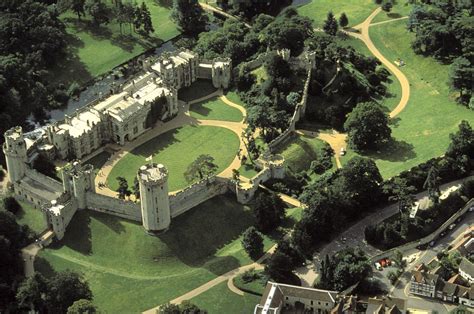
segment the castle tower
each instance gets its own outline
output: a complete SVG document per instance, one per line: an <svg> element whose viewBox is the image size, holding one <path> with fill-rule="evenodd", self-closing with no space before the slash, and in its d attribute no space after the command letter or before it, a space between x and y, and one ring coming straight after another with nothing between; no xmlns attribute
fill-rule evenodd
<svg viewBox="0 0 474 314"><path fill-rule="evenodd" d="M139 183L143 227L150 232L164 231L169 227L171 220L168 192L168 172L164 165L160 164L152 163L140 167L137 175Z"/></svg>
<svg viewBox="0 0 474 314"><path fill-rule="evenodd" d="M82 166L78 161L74 161L71 167L65 168L62 173L64 192L68 192L74 195L74 197L77 201L78 208L83 209L87 207L86 194L87 191L95 192L95 185L94 178L95 176L93 166L88 164Z"/></svg>
<svg viewBox="0 0 474 314"><path fill-rule="evenodd" d="M16 127L6 131L4 135L5 139L5 142L3 146L3 150L6 160L7 167L8 173L8 178L10 182L16 182L24 177L27 166L26 167L27 157L27 150L26 145L21 127Z"/></svg>
<svg viewBox="0 0 474 314"><path fill-rule="evenodd" d="M219 60L217 59L212 62L212 78L213 86L216 88L223 88L225 89L229 87L231 79L232 69L231 63L230 59Z"/></svg>

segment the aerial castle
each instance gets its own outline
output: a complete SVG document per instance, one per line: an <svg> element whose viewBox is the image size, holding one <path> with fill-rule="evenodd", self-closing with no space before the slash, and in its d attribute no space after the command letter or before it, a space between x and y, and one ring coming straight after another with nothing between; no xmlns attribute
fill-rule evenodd
<svg viewBox="0 0 474 314"><path fill-rule="evenodd" d="M79 158L98 151L107 143L114 142L122 145L138 137L152 127L148 122L151 113L171 119L179 110L177 94L181 87L189 86L198 78L211 79L215 88L228 88L231 76L231 61L226 59L218 59L211 61L200 61L197 55L189 51L182 50L170 55L162 56L155 64L144 62L144 73L136 77L119 91L89 105L63 121L47 125L46 130L40 129L34 131L34 136L24 134L21 127L16 127L5 132L3 149L6 159L10 187L17 196L31 203L36 207L42 209L49 229L53 231L57 239L62 239L69 223L77 210L86 209L102 212L142 223L145 230L150 233L162 232L168 229L173 218L213 197L230 191L236 194L238 202L244 203L249 202L259 185L270 178L284 178L284 170L282 160L273 156L271 160L259 160L260 172L254 179L254 183L242 185L227 178L210 177L189 186L175 193L168 193L168 172L164 165L152 163L144 165L136 170L140 191L140 202L134 202L96 193L94 169L92 165L80 163ZM61 169L61 182L38 172L31 167L32 162L40 153L52 159L67 159L72 161ZM152 107L158 105L158 110Z"/></svg>

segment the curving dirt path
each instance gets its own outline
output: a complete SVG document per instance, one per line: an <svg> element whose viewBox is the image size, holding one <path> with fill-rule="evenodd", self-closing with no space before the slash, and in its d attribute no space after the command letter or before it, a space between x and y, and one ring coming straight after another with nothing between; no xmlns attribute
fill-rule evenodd
<svg viewBox="0 0 474 314"><path fill-rule="evenodd" d="M395 21L408 18L406 17L380 22L372 24L372 20L381 12L381 8L378 8L373 11L367 19L360 24L351 29L358 32L350 31L352 32L347 31L346 33L364 42L364 43L372 54L397 78L401 86L401 98L397 106L390 112L389 117L392 118L396 117L407 106L410 95L410 85L408 80L405 75L401 72L397 66L385 58L375 46L370 37L369 30L370 27ZM332 147L335 152L336 168L341 168L342 166L339 153L341 149L347 147L346 138L347 140L347 134L337 132L333 129L332 133L321 132L318 134L318 138L328 143ZM307 133L303 130L297 130L305 134Z"/></svg>
<svg viewBox="0 0 474 314"><path fill-rule="evenodd" d="M100 194L112 197L117 197L117 192L107 187L99 187L99 183L106 183L109 175L115 165L128 153L132 151L139 146L160 135L172 130L186 125L205 126L212 126L226 128L232 131L238 136L240 144L241 155L247 155L247 150L242 138L242 133L247 126L244 122L246 114L245 108L231 101L222 95L222 90L218 90L208 95L187 103L181 102L178 116L165 123L158 121L154 128L150 130L131 142L126 143L123 147L115 144L108 144L109 147L116 151L102 167L99 171L95 179L96 192ZM234 122L218 120L205 120L192 118L189 112L189 108L194 104L217 96L220 96L220 98L225 104L238 109L243 113L244 119L240 122ZM236 156L232 162L223 171L218 174L218 177L231 178L233 174L231 170L240 168L241 164L241 160Z"/></svg>

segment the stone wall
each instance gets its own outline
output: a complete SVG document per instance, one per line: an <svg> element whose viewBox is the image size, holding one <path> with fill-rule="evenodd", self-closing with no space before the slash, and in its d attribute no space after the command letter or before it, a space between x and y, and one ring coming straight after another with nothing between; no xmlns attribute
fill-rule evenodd
<svg viewBox="0 0 474 314"><path fill-rule="evenodd" d="M142 218L140 204L131 202L94 193L95 192L86 192L87 207L88 209L109 214L131 220L141 222Z"/></svg>
<svg viewBox="0 0 474 314"><path fill-rule="evenodd" d="M59 192L63 192L63 187L62 183L52 178L41 173L40 173L34 169L30 168L27 168L25 175L30 178L34 180L42 183L47 185L53 189Z"/></svg>
<svg viewBox="0 0 474 314"><path fill-rule="evenodd" d="M288 128L285 130L277 137L268 144L268 148L271 153L275 152L275 151L289 140L290 140L296 128L296 123L305 116L307 102L309 89L309 85L311 80L312 71L312 67L309 67L305 84L303 90L302 98L300 102L296 107L292 117L290 119Z"/></svg>
<svg viewBox="0 0 474 314"><path fill-rule="evenodd" d="M215 196L223 194L228 190L227 180L228 180L216 177L210 177L209 179L200 181L189 186L173 195L170 195L170 205L171 217L175 217L208 200Z"/></svg>

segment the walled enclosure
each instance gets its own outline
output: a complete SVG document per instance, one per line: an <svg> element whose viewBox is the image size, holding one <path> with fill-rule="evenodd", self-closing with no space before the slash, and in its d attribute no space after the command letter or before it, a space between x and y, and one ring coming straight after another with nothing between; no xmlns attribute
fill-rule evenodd
<svg viewBox="0 0 474 314"><path fill-rule="evenodd" d="M44 154L49 157L63 159L72 154L82 156L102 148L103 144L114 141L116 136L119 145L132 138L122 136L127 129L128 117L143 118L149 107L149 101L139 101L145 99L154 100L147 93L162 96L164 87L167 91L168 112L173 116L174 101L177 97L177 90L183 86L189 86L198 78L211 79L215 87L224 88L229 86L231 74L231 60L198 61L197 55L188 51L180 51L172 55L166 55L153 65L144 64L145 72L127 84L121 92L112 95L101 102L95 101L64 121L48 126L45 130L34 130L34 136L25 135L20 127L13 128L4 133L5 141L3 148L6 158L9 181L14 192L18 197L32 203L44 211L48 226L54 233L57 239L62 239L69 223L77 210L89 209L136 221L142 222L145 229L152 233L167 230L172 219L216 195L231 191L237 194L237 200L244 203L251 199L260 184L271 178L284 178L283 158L267 155L260 161L261 173L254 183L249 184L244 188L227 178L211 177L196 183L174 194L168 194L167 170L164 165L148 164L137 170L141 194L141 202L137 203L97 194L94 182L95 172L92 165L82 165L78 159L62 169L61 182L39 173L31 168L31 163L38 154ZM133 138L137 137L147 130L143 127Z"/></svg>

